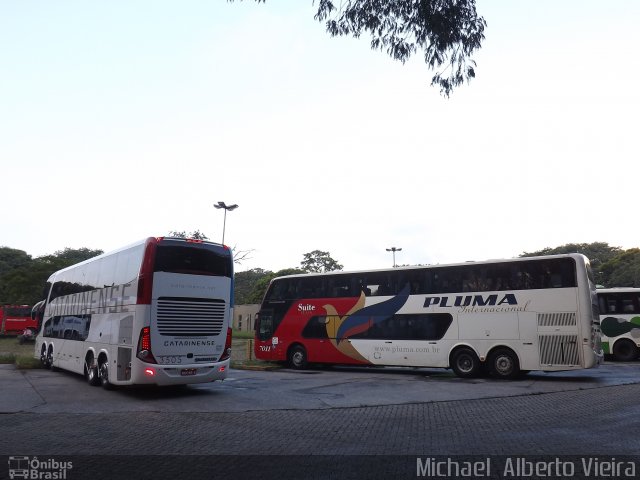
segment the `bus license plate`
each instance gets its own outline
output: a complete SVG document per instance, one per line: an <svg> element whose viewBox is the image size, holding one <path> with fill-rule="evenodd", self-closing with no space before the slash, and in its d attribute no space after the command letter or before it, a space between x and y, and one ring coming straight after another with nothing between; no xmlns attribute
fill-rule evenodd
<svg viewBox="0 0 640 480"><path fill-rule="evenodd" d="M195 375L196 373L196 369L194 368L189 368L187 369L182 369L181 372L181 376L188 376Z"/></svg>

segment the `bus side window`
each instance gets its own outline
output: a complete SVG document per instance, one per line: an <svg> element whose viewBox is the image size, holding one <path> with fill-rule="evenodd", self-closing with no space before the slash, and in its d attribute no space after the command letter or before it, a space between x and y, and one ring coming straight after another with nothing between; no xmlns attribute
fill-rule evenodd
<svg viewBox="0 0 640 480"><path fill-rule="evenodd" d="M605 313L607 312L606 299L601 295L600 294L598 298L599 304L599 309L601 313Z"/></svg>

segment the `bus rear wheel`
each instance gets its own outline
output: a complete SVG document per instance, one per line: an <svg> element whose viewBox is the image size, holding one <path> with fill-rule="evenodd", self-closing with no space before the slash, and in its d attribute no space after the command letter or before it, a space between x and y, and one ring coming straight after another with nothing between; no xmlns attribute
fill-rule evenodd
<svg viewBox="0 0 640 480"><path fill-rule="evenodd" d="M509 349L504 348L494 351L489 358L489 367L492 375L500 379L512 379L518 377L520 374L519 362L517 357L514 352Z"/></svg>
<svg viewBox="0 0 640 480"><path fill-rule="evenodd" d="M479 359L473 350L466 348L460 348L453 353L451 361L451 368L458 377L465 378L470 378L477 377L480 373L481 368Z"/></svg>
<svg viewBox="0 0 640 480"><path fill-rule="evenodd" d="M96 386L100 384L101 380L99 375L98 368L95 362L93 355L89 355L85 361L85 377L89 385Z"/></svg>
<svg viewBox="0 0 640 480"><path fill-rule="evenodd" d="M304 347L300 345L296 345L290 348L288 356L288 360L289 364L292 368L300 370L306 368L307 364L307 355L306 351Z"/></svg>
<svg viewBox="0 0 640 480"><path fill-rule="evenodd" d="M625 339L621 339L614 344L613 351L614 358L619 361L632 361L637 358L639 353L638 348L631 340Z"/></svg>
<svg viewBox="0 0 640 480"><path fill-rule="evenodd" d="M109 390L113 387L109 380L109 373L108 362L106 358L100 364L98 369L99 375L99 381L104 389Z"/></svg>

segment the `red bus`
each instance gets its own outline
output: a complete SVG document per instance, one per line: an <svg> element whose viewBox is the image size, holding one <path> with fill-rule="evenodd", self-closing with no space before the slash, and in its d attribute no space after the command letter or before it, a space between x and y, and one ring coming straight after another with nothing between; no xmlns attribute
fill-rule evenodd
<svg viewBox="0 0 640 480"><path fill-rule="evenodd" d="M0 334L5 335L21 335L26 328L31 328L35 331L37 327L37 319L32 319L31 314L32 308L28 305L0 305Z"/></svg>
<svg viewBox="0 0 640 480"><path fill-rule="evenodd" d="M573 254L423 267L408 267L371 271L292 275L273 279L264 297L256 324L255 353L257 359L289 363L294 368L300 369L311 363L450 368L460 377L468 378L487 373L499 378L513 378L529 370L558 371L595 367L602 362L597 297L588 259L582 255Z"/></svg>

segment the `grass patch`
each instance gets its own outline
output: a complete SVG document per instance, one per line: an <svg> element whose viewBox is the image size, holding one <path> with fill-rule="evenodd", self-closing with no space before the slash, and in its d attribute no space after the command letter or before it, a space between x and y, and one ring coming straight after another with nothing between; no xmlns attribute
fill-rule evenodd
<svg viewBox="0 0 640 480"><path fill-rule="evenodd" d="M5 353L12 353L18 355L29 356L33 356L35 348L34 342L20 344L17 336L10 337L0 337L0 352Z"/></svg>
<svg viewBox="0 0 640 480"><path fill-rule="evenodd" d="M272 370L284 368L282 363L271 362L256 360L248 360L246 361L232 361L231 368L237 369L254 370Z"/></svg>
<svg viewBox="0 0 640 480"><path fill-rule="evenodd" d="M232 337L235 339L253 339L255 335L253 331L247 331L233 330L232 333Z"/></svg>
<svg viewBox="0 0 640 480"><path fill-rule="evenodd" d="M22 344L19 343L18 337L15 336L11 337L0 337L0 364L14 364L19 368L39 368L40 364L39 360L34 358L35 345L34 342Z"/></svg>
<svg viewBox="0 0 640 480"><path fill-rule="evenodd" d="M17 356L15 360L15 364L17 368L22 369L35 369L42 368L42 365L38 359L31 357L21 356Z"/></svg>
<svg viewBox="0 0 640 480"><path fill-rule="evenodd" d="M0 354L0 364L11 364L15 363L16 355L13 353L3 352L1 353Z"/></svg>

